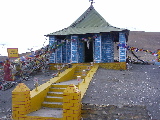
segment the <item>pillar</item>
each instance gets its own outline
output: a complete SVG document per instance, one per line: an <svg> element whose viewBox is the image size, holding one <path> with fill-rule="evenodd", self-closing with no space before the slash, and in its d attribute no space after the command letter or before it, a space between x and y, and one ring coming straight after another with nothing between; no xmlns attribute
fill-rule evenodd
<svg viewBox="0 0 160 120"><path fill-rule="evenodd" d="M96 63L100 63L101 61L101 35L99 34L94 35L98 37L95 38L94 45L94 62Z"/></svg>
<svg viewBox="0 0 160 120"><path fill-rule="evenodd" d="M67 40L66 43L66 62L69 63L71 62L71 41Z"/></svg>
<svg viewBox="0 0 160 120"><path fill-rule="evenodd" d="M126 62L126 47L125 49L126 44L126 40L125 33L121 32L119 34L119 62Z"/></svg>
<svg viewBox="0 0 160 120"><path fill-rule="evenodd" d="M64 41L62 48L62 63L67 63L67 50L66 41Z"/></svg>
<svg viewBox="0 0 160 120"><path fill-rule="evenodd" d="M55 36L49 36L49 47L55 48ZM52 52L50 56L49 61L51 63L56 63L56 59L55 52Z"/></svg>
<svg viewBox="0 0 160 120"><path fill-rule="evenodd" d="M24 116L30 112L30 102L31 104L30 97L30 89L23 83L19 83L16 87L12 92L12 116L14 120L18 120L22 118L22 120Z"/></svg>
<svg viewBox="0 0 160 120"><path fill-rule="evenodd" d="M80 120L81 118L81 93L78 89L74 84L70 84L64 91L63 96L63 116L64 120Z"/></svg>
<svg viewBox="0 0 160 120"><path fill-rule="evenodd" d="M57 44L56 55L56 63L62 63L62 44L61 40L57 40Z"/></svg>
<svg viewBox="0 0 160 120"><path fill-rule="evenodd" d="M74 63L78 63L78 36L71 36L71 62Z"/></svg>
<svg viewBox="0 0 160 120"><path fill-rule="evenodd" d="M80 41L78 43L78 63L83 63L85 59L83 58L85 58L84 55L84 42Z"/></svg>

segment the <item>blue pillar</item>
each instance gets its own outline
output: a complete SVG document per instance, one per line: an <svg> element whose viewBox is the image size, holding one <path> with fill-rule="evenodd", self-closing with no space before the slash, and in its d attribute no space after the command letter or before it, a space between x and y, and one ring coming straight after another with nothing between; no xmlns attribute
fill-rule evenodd
<svg viewBox="0 0 160 120"><path fill-rule="evenodd" d="M78 63L78 36L71 36L71 62L74 63Z"/></svg>
<svg viewBox="0 0 160 120"><path fill-rule="evenodd" d="M49 63L55 63L56 61L54 60L56 60L55 56L55 52L52 52L49 59ZM55 42L55 36L49 36L49 46L52 47Z"/></svg>
<svg viewBox="0 0 160 120"><path fill-rule="evenodd" d="M56 63L62 63L62 46L58 46L62 44L61 41L62 40L57 40L57 44L56 55Z"/></svg>
<svg viewBox="0 0 160 120"><path fill-rule="evenodd" d="M71 62L71 41L68 41L67 39L66 44L66 62L69 63Z"/></svg>
<svg viewBox="0 0 160 120"><path fill-rule="evenodd" d="M62 48L62 63L67 63L67 58L66 60L67 56L67 48L66 41L64 41Z"/></svg>
<svg viewBox="0 0 160 120"><path fill-rule="evenodd" d="M121 32L119 34L119 45L120 43L119 48L119 62L126 62L126 47L125 49L126 44L126 40L125 33Z"/></svg>
<svg viewBox="0 0 160 120"><path fill-rule="evenodd" d="M94 62L96 63L100 63L101 61L101 35L99 34L94 35L98 37L95 38L94 45Z"/></svg>
<svg viewBox="0 0 160 120"><path fill-rule="evenodd" d="M80 41L78 41L78 59L79 63L83 63L84 61L84 42Z"/></svg>

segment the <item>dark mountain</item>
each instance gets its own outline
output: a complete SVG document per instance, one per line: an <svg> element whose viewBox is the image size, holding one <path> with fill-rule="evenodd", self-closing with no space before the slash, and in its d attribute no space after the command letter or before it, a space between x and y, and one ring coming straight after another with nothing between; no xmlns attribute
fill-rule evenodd
<svg viewBox="0 0 160 120"><path fill-rule="evenodd" d="M131 47L132 47L140 49L152 51L153 52L158 50L156 49L160 49L160 32L152 32L136 31L130 31L129 34L127 45ZM148 61L154 61L158 58L157 57L147 52L141 51L135 52L134 50L134 52L140 59ZM116 46L117 46L115 43L115 50L114 48L115 54L115 59L118 59L118 52L120 52L116 50ZM127 56L129 56L133 58L133 59L137 59L128 51L127 52Z"/></svg>
<svg viewBox="0 0 160 120"><path fill-rule="evenodd" d="M146 49L147 50L154 51L158 49L160 49L160 32L152 32L136 31L130 31L129 36L128 45L133 47Z"/></svg>

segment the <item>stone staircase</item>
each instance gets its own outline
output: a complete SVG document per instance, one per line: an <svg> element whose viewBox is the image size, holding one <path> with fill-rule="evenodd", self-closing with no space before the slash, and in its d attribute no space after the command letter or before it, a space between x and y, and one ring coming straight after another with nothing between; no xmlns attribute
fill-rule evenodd
<svg viewBox="0 0 160 120"><path fill-rule="evenodd" d="M74 84L78 87L78 83L76 79L77 79L77 76L82 76L81 78L82 79L84 79L85 76L83 76L82 75L82 71L85 70L86 70L86 74L88 73L87 69L87 65L79 65L81 66L77 66L72 79L74 80L74 82L76 81L77 83L73 83L73 81L72 80L67 82L68 83L64 82L52 84L50 90L49 88L49 92L48 92L46 97L45 98L43 104L42 102L42 107L55 108L62 108L63 106L63 91L69 86L67 85Z"/></svg>
<svg viewBox="0 0 160 120"><path fill-rule="evenodd" d="M50 90L49 88L49 92L48 92L46 97L45 98L43 103L42 104L43 107L56 108L62 108L63 102L63 92L68 85L60 85L52 84Z"/></svg>
<svg viewBox="0 0 160 120"><path fill-rule="evenodd" d="M46 97L45 98L43 104L42 102L42 107L55 108L62 108L63 106L63 91L69 86L67 85L57 85L59 84L55 85L57 84L52 84L50 90L49 88L49 92L48 92ZM77 84L76 86L78 86Z"/></svg>
<svg viewBox="0 0 160 120"><path fill-rule="evenodd" d="M81 76L81 77L83 80L85 76L82 75L82 71L85 70L87 75L88 72L87 67L90 65L87 64L85 65L81 65L77 66L73 76L73 79L77 79L77 76Z"/></svg>

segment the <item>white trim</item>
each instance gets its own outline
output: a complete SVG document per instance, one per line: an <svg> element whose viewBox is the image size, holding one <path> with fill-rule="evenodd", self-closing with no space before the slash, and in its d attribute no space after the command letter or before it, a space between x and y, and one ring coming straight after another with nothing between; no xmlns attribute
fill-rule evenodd
<svg viewBox="0 0 160 120"><path fill-rule="evenodd" d="M123 62L126 61L126 48L121 47L120 45L119 48L119 62ZM119 33L119 44L125 44L126 46L126 39L124 35L124 33ZM121 53L122 49L124 52ZM124 57L124 59L120 58L123 57ZM122 41L121 39L122 37Z"/></svg>

